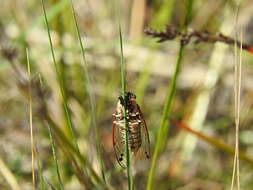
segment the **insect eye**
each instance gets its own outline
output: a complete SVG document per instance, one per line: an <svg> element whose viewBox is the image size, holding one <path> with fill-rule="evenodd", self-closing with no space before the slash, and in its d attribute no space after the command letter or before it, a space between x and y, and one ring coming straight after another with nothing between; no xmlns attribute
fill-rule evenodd
<svg viewBox="0 0 253 190"><path fill-rule="evenodd" d="M127 98L129 99L133 98L136 99L136 95L130 92L127 92L126 95Z"/></svg>

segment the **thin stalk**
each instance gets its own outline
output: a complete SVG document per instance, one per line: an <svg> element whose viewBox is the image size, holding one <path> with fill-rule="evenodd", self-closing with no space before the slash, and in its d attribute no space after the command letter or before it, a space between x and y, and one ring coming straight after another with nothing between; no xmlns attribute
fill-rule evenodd
<svg viewBox="0 0 253 190"><path fill-rule="evenodd" d="M168 117L170 116L172 108L173 102L175 96L178 77L182 66L182 62L184 50L184 44L182 40L180 43L178 56L177 59L176 67L172 80L169 84L168 86L168 90L166 100L160 125L156 139L156 142L150 169L149 172L147 186L146 190L152 190L153 188L154 183L155 171L159 154L164 149L169 131L170 125L169 127ZM182 31L185 32L192 18L192 14L193 4L194 0L188 0L187 2L186 11L186 15L185 22L182 28Z"/></svg>
<svg viewBox="0 0 253 190"><path fill-rule="evenodd" d="M124 58L123 47L122 34L120 22L119 22L118 28L119 26L119 32L120 50L120 62L121 80L121 93L123 97L124 103L124 109L123 109L125 128L125 147L126 161L127 169L128 185L128 189L131 190L133 189L133 179L131 165L131 157L129 149L129 145L128 141L129 139L128 135L129 128L127 119L126 108L125 92L126 90L126 70Z"/></svg>
<svg viewBox="0 0 253 190"><path fill-rule="evenodd" d="M57 176L60 190L63 190L64 189L60 174L59 169L58 160L57 158L55 145L54 140L52 136L52 133L51 128L48 124L48 129L49 135L51 146L53 157L55 164Z"/></svg>
<svg viewBox="0 0 253 190"><path fill-rule="evenodd" d="M47 14L45 8L44 0L41 0L42 3L44 16L46 24L48 36L50 44L51 54L52 54L53 62L57 78L57 79L59 83L60 90L62 98L64 110L65 115L67 119L67 123L68 129L71 134L71 137L74 142L74 143L78 150L79 150L76 138L74 132L72 120L70 114L69 108L67 104L67 101L65 93L63 86L63 81L61 77L61 75L58 69L55 56L52 42L49 25L47 17Z"/></svg>
<svg viewBox="0 0 253 190"><path fill-rule="evenodd" d="M95 130L95 134L97 150L98 157L100 165L101 173L101 174L104 181L105 183L106 181L104 169L104 165L101 153L101 147L100 140L96 118L95 103L94 96L92 92L92 88L90 80L90 75L89 75L87 62L85 54L85 48L84 48L80 33L79 25L78 24L75 11L72 0L70 0L73 17L75 24L76 31L78 35L79 44L81 49L82 55L83 66L85 74L86 80L86 88L88 93L89 99L89 103L91 111L91 116L92 126L93 126Z"/></svg>
<svg viewBox="0 0 253 190"><path fill-rule="evenodd" d="M154 151L152 158L151 169L150 167L148 178L147 190L152 190L153 188L155 172L156 167L159 154L164 147L168 132L169 132L169 125L168 118L171 113L172 107L172 105L176 91L177 80L179 75L182 63L183 54L184 50L184 46L181 42L179 49L179 50L176 67L171 83L169 83L168 90L167 94L168 94L164 108L162 118L160 124L159 130L158 131L157 138Z"/></svg>
<svg viewBox="0 0 253 190"><path fill-rule="evenodd" d="M30 133L31 147L32 163L32 189L34 190L36 189L35 175L35 166L34 162L35 158L34 149L34 143L33 126L33 122L32 105L31 84L31 72L30 67L29 52L27 48L26 51L27 67L28 71L29 79L29 119Z"/></svg>
<svg viewBox="0 0 253 190"><path fill-rule="evenodd" d="M183 26L183 30L186 30L188 25L189 25L192 20L193 12L193 4L194 0L188 0L187 3L186 7L186 11L185 22Z"/></svg>
<svg viewBox="0 0 253 190"><path fill-rule="evenodd" d="M237 183L237 189L240 190L240 179L239 160L239 135L240 115L240 102L241 82L241 76L242 48L242 30L241 28L240 35L241 39L240 40L240 53L238 57L238 50L236 42L234 45L234 58L235 62L234 71L234 88L235 116L235 129L236 127L235 136L235 149L234 158L233 171L231 185L231 190L233 190L235 177L236 177ZM237 4L237 8L235 21L236 41L238 38L238 30L237 23L238 25L239 8L239 4Z"/></svg>

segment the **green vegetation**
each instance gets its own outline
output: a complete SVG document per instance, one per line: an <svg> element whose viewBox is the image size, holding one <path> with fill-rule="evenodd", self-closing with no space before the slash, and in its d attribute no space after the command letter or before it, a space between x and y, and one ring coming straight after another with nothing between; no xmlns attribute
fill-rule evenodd
<svg viewBox="0 0 253 190"><path fill-rule="evenodd" d="M245 51L246 47L233 51L233 43L214 43L219 33L242 40L247 44L252 45L251 26L253 2L248 0L242 2L219 0L214 1L172 0L153 0L113 1L89 0L81 1L63 0L19 1L4 1L0 9L0 155L0 189L41 189L77 190L81 189L94 190L145 190L166 190L170 189L190 190L203 189L207 190L236 189L251 190L253 186L252 177L253 157L252 153L253 133L251 128L252 118L252 87L251 83L253 55ZM140 106L147 124L150 140L151 158L147 159L141 153L134 156L130 150L128 139L128 130L129 124L126 119L126 110L124 110L126 132L125 137L126 170L117 163L112 142L112 115L115 111L119 95L124 97L127 91L137 94L137 101ZM149 26L157 32L165 31L167 25L175 27L181 34L159 44L159 38L144 33ZM187 39L193 28L200 32L201 40L196 34L191 40ZM209 38L202 39L204 34ZM242 29L244 33L239 35Z"/></svg>

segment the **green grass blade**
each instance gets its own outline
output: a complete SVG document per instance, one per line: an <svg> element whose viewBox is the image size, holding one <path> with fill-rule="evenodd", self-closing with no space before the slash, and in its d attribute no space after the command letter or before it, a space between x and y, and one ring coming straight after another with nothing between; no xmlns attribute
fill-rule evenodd
<svg viewBox="0 0 253 190"><path fill-rule="evenodd" d="M67 101L65 93L63 86L63 80L59 71L56 60L53 47L50 31L47 15L45 8L44 0L41 0L43 9L44 16L46 24L47 31L50 44L51 54L52 54L53 62L57 78L57 79L59 83L60 90L63 102L64 111L67 121L67 123L68 129L71 135L72 140L74 141L75 145L77 148L79 150L76 138L74 133L73 124L70 114L69 107L68 109Z"/></svg>
<svg viewBox="0 0 253 190"><path fill-rule="evenodd" d="M120 63L121 83L121 95L123 98L124 109L123 110L124 119L125 127L125 148L126 160L127 172L128 186L128 190L133 190L134 188L133 176L132 174L131 155L129 149L129 145L128 140L129 142L128 135L129 128L128 123L126 116L126 102L125 98L126 86L126 66L124 58L123 42L122 38L121 19L121 15L120 2L115 2L115 11L117 16L118 24L119 39L120 47Z"/></svg>
<svg viewBox="0 0 253 190"><path fill-rule="evenodd" d="M92 92L92 88L90 80L90 76L88 70L87 62L86 60L85 51L81 37L80 32L79 26L77 21L76 14L74 9L73 2L74 1L70 0L73 18L75 23L75 27L77 32L79 43L81 50L82 54L83 66L85 72L86 82L86 87L88 94L89 98L89 102L91 111L91 116L92 126L93 126L95 130L95 134L98 158L100 163L101 173L104 182L106 182L104 169L104 165L101 153L101 149L100 140L97 123L96 120L96 116L95 103L94 96Z"/></svg>
<svg viewBox="0 0 253 190"><path fill-rule="evenodd" d="M186 30L188 25L189 25L192 20L193 14L193 4L194 0L188 0L186 4L186 13L185 22L183 26L183 30Z"/></svg>
<svg viewBox="0 0 253 190"><path fill-rule="evenodd" d="M124 58L123 47L122 34L120 22L119 23L119 32L120 50L120 58L121 58L120 62L121 80L121 93L124 98L124 108L123 112L124 112L125 132L125 145L126 161L127 169L128 185L128 189L131 190L132 190L134 185L133 182L133 178L131 166L131 157L129 149L128 136L128 122L126 118L126 104L125 100L126 82L126 70Z"/></svg>
<svg viewBox="0 0 253 190"><path fill-rule="evenodd" d="M49 135L51 146L53 157L53 159L55 163L56 171L59 185L59 189L62 190L64 189L60 174L59 169L58 161L57 158L55 145L54 140L52 134L51 128L49 125L48 128Z"/></svg>
<svg viewBox="0 0 253 190"><path fill-rule="evenodd" d="M155 147L151 164L151 167L149 171L147 186L146 190L151 190L153 189L155 173L158 157L160 153L164 148L169 131L169 124L168 119L171 113L173 101L175 96L178 77L182 66L182 62L184 50L184 45L182 40L180 43L179 51L177 59L176 67L172 80L169 84L168 89L167 96L160 125L159 129L157 134ZM184 27L183 25L182 29L184 33L187 29L187 27L190 22L192 18L192 16L193 0L189 0L188 2L187 0L186 13L186 17Z"/></svg>
<svg viewBox="0 0 253 190"><path fill-rule="evenodd" d="M171 110L173 101L176 91L177 80L178 78L182 63L183 54L184 50L184 47L181 43L180 47L177 60L176 69L173 76L171 83L169 83L168 90L168 94L164 108L163 113L158 132L154 151L152 158L151 167L149 171L147 187L147 190L149 190L153 189L154 179L155 175L155 171L159 154L163 148L169 131L169 125L168 118L171 113Z"/></svg>

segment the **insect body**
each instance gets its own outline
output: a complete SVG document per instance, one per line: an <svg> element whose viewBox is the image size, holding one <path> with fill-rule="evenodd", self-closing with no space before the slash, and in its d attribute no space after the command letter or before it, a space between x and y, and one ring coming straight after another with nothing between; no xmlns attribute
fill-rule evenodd
<svg viewBox="0 0 253 190"><path fill-rule="evenodd" d="M130 150L135 155L140 152L144 153L146 158L150 158L150 148L149 137L147 127L139 106L136 102L136 96L132 93L126 91L125 99L120 95L115 113L113 115L113 145L117 160L124 169L126 165L125 146L126 136L126 132L124 114L124 105L126 109L126 120L128 124L128 146Z"/></svg>

